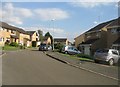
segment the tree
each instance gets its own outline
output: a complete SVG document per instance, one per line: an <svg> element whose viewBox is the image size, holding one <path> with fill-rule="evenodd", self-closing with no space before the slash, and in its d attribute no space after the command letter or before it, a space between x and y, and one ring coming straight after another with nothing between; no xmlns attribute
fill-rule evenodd
<svg viewBox="0 0 120 87"><path fill-rule="evenodd" d="M38 31L39 37L39 41L41 41L42 42L44 37L43 36L43 31L39 30Z"/></svg>

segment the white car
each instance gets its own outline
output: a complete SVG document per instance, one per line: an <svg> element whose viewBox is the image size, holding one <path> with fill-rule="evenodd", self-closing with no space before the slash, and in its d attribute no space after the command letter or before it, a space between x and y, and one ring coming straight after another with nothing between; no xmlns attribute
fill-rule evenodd
<svg viewBox="0 0 120 87"><path fill-rule="evenodd" d="M65 46L62 48L62 52L66 54L80 54L81 53L76 47L72 46Z"/></svg>

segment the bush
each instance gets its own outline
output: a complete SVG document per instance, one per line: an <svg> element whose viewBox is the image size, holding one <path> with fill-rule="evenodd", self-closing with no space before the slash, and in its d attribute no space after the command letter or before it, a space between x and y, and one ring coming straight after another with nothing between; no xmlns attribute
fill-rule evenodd
<svg viewBox="0 0 120 87"><path fill-rule="evenodd" d="M57 48L60 53L64 45L60 43L58 43L54 45L56 50Z"/></svg>
<svg viewBox="0 0 120 87"><path fill-rule="evenodd" d="M84 58L93 59L93 57L89 55L83 54L77 54L77 58L78 57Z"/></svg>
<svg viewBox="0 0 120 87"><path fill-rule="evenodd" d="M9 44L11 45L9 46L13 46L18 47L20 45L15 42L13 42Z"/></svg>

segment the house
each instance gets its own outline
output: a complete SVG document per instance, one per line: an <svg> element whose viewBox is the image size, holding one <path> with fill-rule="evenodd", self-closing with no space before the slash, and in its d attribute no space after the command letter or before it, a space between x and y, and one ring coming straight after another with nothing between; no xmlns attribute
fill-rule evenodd
<svg viewBox="0 0 120 87"><path fill-rule="evenodd" d="M111 47L112 48L120 50L120 17L114 21L107 26L107 40L108 38L107 43L107 48Z"/></svg>
<svg viewBox="0 0 120 87"><path fill-rule="evenodd" d="M114 41L117 40L120 35L118 33L114 34L111 33L111 30L112 32L114 28L116 32L117 31L119 30L118 28L118 24L115 24L118 22L115 22L119 19L120 19L119 17L118 19L116 19L106 22L100 24L89 30L83 34L78 37L77 36L77 40L75 37L75 43L77 43L77 45L79 44L78 48L79 46L79 48L83 53L89 55L93 55L96 50L98 49L107 48L111 48ZM82 37L82 41L81 39ZM114 26L115 25L117 26ZM81 41L78 41L79 40Z"/></svg>
<svg viewBox="0 0 120 87"><path fill-rule="evenodd" d="M0 22L0 46L4 46L6 42L7 43L10 43L15 42L22 45L26 46L30 46L31 42L30 41L30 36L25 32L27 31L22 30L24 29L18 28L16 27L8 24L4 22Z"/></svg>
<svg viewBox="0 0 120 87"><path fill-rule="evenodd" d="M50 37L44 37L43 39L43 43L50 45L52 44L52 41Z"/></svg>
<svg viewBox="0 0 120 87"><path fill-rule="evenodd" d="M114 43L113 41L112 48L115 49L116 49L120 51L120 36Z"/></svg>
<svg viewBox="0 0 120 87"><path fill-rule="evenodd" d="M84 39L85 35L84 33L80 35L75 38L74 37L75 43L75 47L78 48L79 48L79 44L85 41L85 37Z"/></svg>
<svg viewBox="0 0 120 87"><path fill-rule="evenodd" d="M55 44L60 43L65 45L69 45L69 42L67 38L54 38L54 42Z"/></svg>
<svg viewBox="0 0 120 87"><path fill-rule="evenodd" d="M33 47L36 47L37 46L38 36L37 32L35 31L26 31L30 36L30 40L32 44Z"/></svg>

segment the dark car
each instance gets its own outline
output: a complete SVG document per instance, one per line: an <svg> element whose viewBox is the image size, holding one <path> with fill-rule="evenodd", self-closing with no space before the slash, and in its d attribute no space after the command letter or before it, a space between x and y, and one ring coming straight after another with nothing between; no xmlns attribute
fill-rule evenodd
<svg viewBox="0 0 120 87"><path fill-rule="evenodd" d="M39 51L47 51L48 49L47 44L42 44L44 43L40 44L39 49Z"/></svg>

